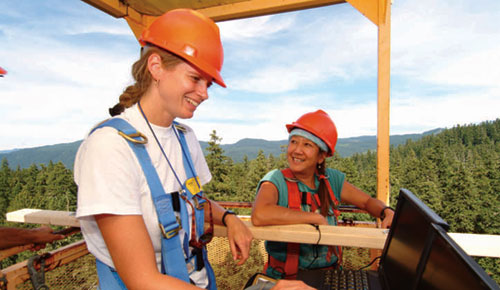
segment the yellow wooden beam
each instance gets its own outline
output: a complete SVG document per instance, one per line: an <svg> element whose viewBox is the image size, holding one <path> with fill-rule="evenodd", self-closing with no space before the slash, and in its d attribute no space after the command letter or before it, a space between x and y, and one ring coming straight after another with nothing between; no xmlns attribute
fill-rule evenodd
<svg viewBox="0 0 500 290"><path fill-rule="evenodd" d="M388 13L386 9L389 4L393 1L390 0L345 0L350 4L377 26L378 26L387 20L387 13Z"/></svg>
<svg viewBox="0 0 500 290"><path fill-rule="evenodd" d="M389 167L390 133L389 131L390 127L390 38L391 26L390 17L391 11L390 2L385 0L379 0L379 19L383 19L378 26L378 99L377 130L377 198L389 205L390 195ZM382 4L386 6L382 8Z"/></svg>
<svg viewBox="0 0 500 290"><path fill-rule="evenodd" d="M379 23L379 15L378 10L379 0L345 0L377 26Z"/></svg>
<svg viewBox="0 0 500 290"><path fill-rule="evenodd" d="M81 0L84 2L110 15L114 17L119 18L123 17L127 15L127 5L122 2L123 1L117 0Z"/></svg>
<svg viewBox="0 0 500 290"><path fill-rule="evenodd" d="M244 18L266 15L300 10L336 4L345 3L345 0L249 0L235 3L210 7L197 10L216 21L220 21Z"/></svg>
<svg viewBox="0 0 500 290"><path fill-rule="evenodd" d="M138 39L139 39L142 34L143 30L147 28L157 17L154 16L144 15L138 12L131 8L129 8L128 11L128 15L124 17L132 31L137 40Z"/></svg>

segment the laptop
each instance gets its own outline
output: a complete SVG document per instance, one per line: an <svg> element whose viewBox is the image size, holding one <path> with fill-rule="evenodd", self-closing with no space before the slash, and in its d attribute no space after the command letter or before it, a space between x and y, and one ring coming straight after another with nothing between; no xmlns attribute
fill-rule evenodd
<svg viewBox="0 0 500 290"><path fill-rule="evenodd" d="M398 200L392 224L387 237L377 271L368 270L364 271L334 270L299 270L296 278L317 289L371 289L375 290L384 289L413 289L412 285L417 285L422 269L420 262L428 249L426 245L430 243L432 224L438 225L445 230L449 230L449 225L411 192L406 189L400 189Z"/></svg>
<svg viewBox="0 0 500 290"><path fill-rule="evenodd" d="M428 245L429 249L428 254L422 262L423 265L421 278L414 289L421 290L443 290L450 289L459 290L472 289L477 290L496 289L500 289L496 282L467 254L463 250L440 226L432 225L432 242Z"/></svg>

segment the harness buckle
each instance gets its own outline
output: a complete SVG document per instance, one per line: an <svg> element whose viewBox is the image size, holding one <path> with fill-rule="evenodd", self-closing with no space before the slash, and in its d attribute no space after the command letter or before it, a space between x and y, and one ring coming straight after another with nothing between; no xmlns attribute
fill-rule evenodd
<svg viewBox="0 0 500 290"><path fill-rule="evenodd" d="M162 223L159 223L159 226L163 236L167 239L171 239L171 238L176 236L182 228L182 226L179 217L176 217L176 219L177 223L171 226L169 226L166 230Z"/></svg>
<svg viewBox="0 0 500 290"><path fill-rule="evenodd" d="M148 141L147 137L143 134L139 132L134 133L130 134L125 134L124 132L120 131L118 131L118 134L127 140L133 143L138 144L146 144ZM142 140L138 139L134 139L138 137L143 139Z"/></svg>
<svg viewBox="0 0 500 290"><path fill-rule="evenodd" d="M204 209L204 205L203 204L208 201L201 198L201 201L198 200L200 199L197 195L191 200L194 200L195 206L196 209L199 210Z"/></svg>

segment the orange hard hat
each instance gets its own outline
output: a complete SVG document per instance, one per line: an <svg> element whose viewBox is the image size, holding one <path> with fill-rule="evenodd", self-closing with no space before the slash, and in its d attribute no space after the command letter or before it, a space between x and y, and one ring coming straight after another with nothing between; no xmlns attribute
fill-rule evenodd
<svg viewBox="0 0 500 290"><path fill-rule="evenodd" d="M329 149L327 153L327 157L331 157L335 151L335 147L337 142L338 135L336 127L334 123L327 113L322 110L317 110L317 111L304 114L291 124L287 124L286 127L289 133L295 128L298 128L307 131L311 133L325 142Z"/></svg>
<svg viewBox="0 0 500 290"><path fill-rule="evenodd" d="M0 69L0 76L6 75L7 73L6 69L5 71L1 66Z"/></svg>
<svg viewBox="0 0 500 290"><path fill-rule="evenodd" d="M182 58L190 63L200 70L212 77L215 82L225 88L226 86L220 74L223 62L223 49L220 37L219 29L214 21L199 12L189 9L175 9L167 12L157 18L148 28L144 30L139 40L140 44L144 46L149 43L162 48Z"/></svg>

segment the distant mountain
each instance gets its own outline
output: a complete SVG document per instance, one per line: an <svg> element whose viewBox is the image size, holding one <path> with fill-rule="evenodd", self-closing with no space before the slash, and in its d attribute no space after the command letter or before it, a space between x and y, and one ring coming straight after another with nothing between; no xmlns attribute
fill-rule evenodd
<svg viewBox="0 0 500 290"><path fill-rule="evenodd" d="M26 168L33 164L47 164L51 161L55 163L60 161L68 168L72 169L76 152L82 141L80 140L70 143L66 143L23 149L5 150L0 152L0 159L7 158L10 167L14 169L18 167L22 168ZM223 150L225 155L233 159L234 162L241 162L246 154L249 160L255 159L260 149L267 156L272 153L276 157L281 154L283 145L287 145L287 140L275 141L269 141L261 139L257 139L245 138L233 144L224 144L220 145ZM376 150L376 136L359 136L361 137L341 138L337 141L336 150L340 156L347 157L357 153L367 152L369 150ZM408 139L417 140L427 135L436 134L444 129L435 129L418 134L393 135L390 139L390 143L395 146L405 143ZM200 140L200 144L205 153L208 146L208 142Z"/></svg>
<svg viewBox="0 0 500 290"><path fill-rule="evenodd" d="M32 165L33 163L37 164L47 164L51 161L55 163L60 161L68 168L72 169L76 152L82 141L81 140L70 143L66 143L21 149L17 149L8 153L0 153L0 160L7 158L10 168L14 169L18 167L26 168Z"/></svg>

